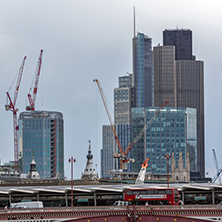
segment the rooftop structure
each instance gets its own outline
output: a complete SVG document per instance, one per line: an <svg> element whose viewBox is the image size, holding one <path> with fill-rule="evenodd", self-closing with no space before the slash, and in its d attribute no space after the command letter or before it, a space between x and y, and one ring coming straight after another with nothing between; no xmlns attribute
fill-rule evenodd
<svg viewBox="0 0 222 222"><path fill-rule="evenodd" d="M94 167L93 161L92 158L93 160L93 155L90 153L92 153L91 148L91 143L89 140L89 144L88 155L86 156L87 158L87 163L83 174L82 175L81 179L83 180L87 180L98 179L98 175Z"/></svg>
<svg viewBox="0 0 222 222"><path fill-rule="evenodd" d="M40 176L36 169L36 163L34 159L34 154L32 154L32 160L30 164L30 170L27 176L28 179L40 179Z"/></svg>

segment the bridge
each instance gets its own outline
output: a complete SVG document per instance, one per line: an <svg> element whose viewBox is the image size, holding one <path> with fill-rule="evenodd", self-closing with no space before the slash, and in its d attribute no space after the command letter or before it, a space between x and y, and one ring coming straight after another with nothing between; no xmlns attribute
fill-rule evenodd
<svg viewBox="0 0 222 222"><path fill-rule="evenodd" d="M11 220L23 222L53 222L57 221L70 222L116 222L120 221L139 222L156 222L160 221L167 222L194 222L215 221L222 220L222 206L218 205L199 205L167 206L157 205L153 206L120 206L116 207L112 206L102 207L69 207L49 208L20 210L16 209L10 210L0 210L0 221L6 221Z"/></svg>

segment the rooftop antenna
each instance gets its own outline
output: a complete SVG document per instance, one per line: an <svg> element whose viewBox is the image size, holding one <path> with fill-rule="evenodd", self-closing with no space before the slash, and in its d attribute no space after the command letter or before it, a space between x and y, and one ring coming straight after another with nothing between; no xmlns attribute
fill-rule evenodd
<svg viewBox="0 0 222 222"><path fill-rule="evenodd" d="M134 37L136 37L136 33L135 20L135 5L134 7Z"/></svg>

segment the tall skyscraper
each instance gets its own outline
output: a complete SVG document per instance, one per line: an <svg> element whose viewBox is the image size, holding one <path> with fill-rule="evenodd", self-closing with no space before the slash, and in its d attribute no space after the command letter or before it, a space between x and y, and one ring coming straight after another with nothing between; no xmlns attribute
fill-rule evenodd
<svg viewBox="0 0 222 222"><path fill-rule="evenodd" d="M192 31L188 29L181 29L169 30L167 29L163 31L163 44L164 46L168 45L172 45L175 46L175 59L178 60L192 60Z"/></svg>
<svg viewBox="0 0 222 222"><path fill-rule="evenodd" d="M177 30L173 31L165 30L164 45L167 41L167 45L154 47L154 106L158 106L167 100L171 101L170 102L169 106L197 108L197 172L200 172L201 177L205 177L205 164L204 125L204 73L203 62L194 60L194 55L192 58L192 36L192 32L189 30ZM166 39L167 34L171 34L176 33L173 38L180 39L170 46ZM186 46L183 51L183 49L181 46Z"/></svg>
<svg viewBox="0 0 222 222"><path fill-rule="evenodd" d="M176 61L177 83L177 107L189 107L197 109L197 139L198 137L197 144L197 171L200 172L201 177L205 177L205 136L204 131L205 133L204 114L204 65L203 61L189 60Z"/></svg>
<svg viewBox="0 0 222 222"><path fill-rule="evenodd" d="M114 89L114 123L119 125L122 124L130 124L131 120L131 108L133 105L134 88L132 86L132 75L127 75L129 76L125 76L119 77L119 87Z"/></svg>
<svg viewBox="0 0 222 222"><path fill-rule="evenodd" d="M169 101L168 107L176 107L176 80L175 59L175 47L173 46L158 46L153 48L154 54L154 106L159 107L163 102L168 101Z"/></svg>
<svg viewBox="0 0 222 222"><path fill-rule="evenodd" d="M153 100L153 69L152 60L153 62L152 53L152 39L142 33L138 33L137 36L134 36L133 41L133 84L135 88L135 107L145 107L152 106Z"/></svg>
<svg viewBox="0 0 222 222"><path fill-rule="evenodd" d="M176 168L178 163L179 155L182 155L185 167L185 162L187 154L189 152L190 164L190 168L191 172L196 172L197 168L197 136L196 113L196 109L190 108L171 108L167 107L161 109L157 117L152 123L147 130L145 135L135 144L132 151L135 162L133 165L133 171L138 172L141 167L141 163L148 157L149 159L147 171L149 171L155 174L167 174L167 162L164 157L169 153L170 155L174 154L176 161ZM133 124L132 135L133 139L138 135L143 128L145 124L147 124L156 112L158 108L154 107L149 107L145 108L132 108L132 126Z"/></svg>
<svg viewBox="0 0 222 222"><path fill-rule="evenodd" d="M114 119L115 129L121 145L124 151L131 141L131 124L130 126L131 118L131 108L133 103L134 89L132 86L132 75L125 76L119 77L119 87L114 89ZM109 174L110 170L116 169L120 169L120 164L119 159L113 157L113 153L119 153L119 149L115 140L111 126L103 126L102 130L103 138L103 147L101 151L101 163L102 167L101 172L102 177L110 177L113 176ZM130 163L128 166L128 170L131 170L132 165ZM131 158L131 153L129 153L128 157Z"/></svg>
<svg viewBox="0 0 222 222"><path fill-rule="evenodd" d="M19 146L20 164L23 173L29 173L30 162L32 158L32 153L34 154L36 163L36 167L42 179L49 178L54 178L56 177L60 179L64 179L64 154L63 117L62 113L58 112L38 111L33 111L29 112L22 112L19 117L19 133L18 131Z"/></svg>

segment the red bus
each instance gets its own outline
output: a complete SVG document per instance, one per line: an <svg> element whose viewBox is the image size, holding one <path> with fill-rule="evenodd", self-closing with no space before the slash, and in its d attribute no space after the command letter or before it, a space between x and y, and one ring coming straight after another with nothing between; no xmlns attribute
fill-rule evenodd
<svg viewBox="0 0 222 222"><path fill-rule="evenodd" d="M124 201L129 201L136 205L145 205L145 204L147 201L149 205L161 205L178 205L179 203L179 193L178 189L172 188L149 188L137 189L132 188L130 189L126 189L124 193Z"/></svg>

